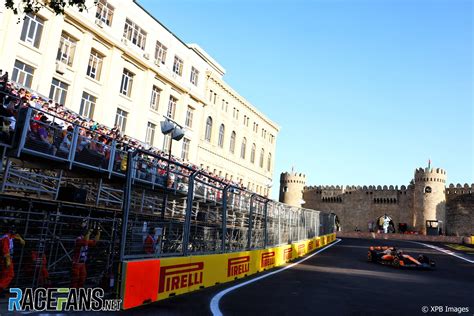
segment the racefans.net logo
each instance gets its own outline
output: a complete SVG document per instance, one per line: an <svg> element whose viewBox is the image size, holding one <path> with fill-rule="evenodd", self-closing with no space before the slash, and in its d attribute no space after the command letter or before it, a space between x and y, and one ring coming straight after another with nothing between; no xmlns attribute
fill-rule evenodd
<svg viewBox="0 0 474 316"><path fill-rule="evenodd" d="M8 311L36 312L79 311L102 311L106 312L113 311L120 311L122 299L104 299L105 294L103 289L99 288L46 288L35 288L37 289L27 288L23 289L17 288L10 288L11 296L8 301Z"/></svg>

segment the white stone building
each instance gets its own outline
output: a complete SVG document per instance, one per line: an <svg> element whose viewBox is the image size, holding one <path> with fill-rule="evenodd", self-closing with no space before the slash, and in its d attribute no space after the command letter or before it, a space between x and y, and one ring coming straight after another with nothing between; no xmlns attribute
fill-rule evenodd
<svg viewBox="0 0 474 316"><path fill-rule="evenodd" d="M88 4L89 10L80 13L77 9L67 9L64 16L57 16L48 9L43 9L36 15L27 15L24 20L3 7L5 1L0 1L0 68L10 73L11 79L48 98L53 99L80 114L111 127L118 124L124 133L160 149L168 149L168 143L160 132L160 123L166 115L185 128L185 138L177 144L173 144L173 155L186 159L222 177L232 179L261 194L268 195L272 178L277 134L279 127L236 92L223 79L226 70L196 44L185 44L169 30L133 0L100 0L97 7L89 0Z"/></svg>

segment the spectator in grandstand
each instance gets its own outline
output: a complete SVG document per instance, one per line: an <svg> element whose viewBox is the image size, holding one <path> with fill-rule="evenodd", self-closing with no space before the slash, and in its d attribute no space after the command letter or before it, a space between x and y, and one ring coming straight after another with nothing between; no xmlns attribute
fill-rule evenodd
<svg viewBox="0 0 474 316"><path fill-rule="evenodd" d="M77 152L81 152L84 148L89 148L89 144L91 143L92 135L91 131L81 128L79 134L77 146L76 150Z"/></svg>
<svg viewBox="0 0 474 316"><path fill-rule="evenodd" d="M175 174L175 165L170 165L169 171L167 179L167 188L170 189L174 189L175 179L176 175Z"/></svg>
<svg viewBox="0 0 474 316"><path fill-rule="evenodd" d="M19 241L22 246L25 246L25 241L20 235L16 233L14 225L7 233L0 237L0 293L1 293L7 288L13 279L14 275L14 265L13 261L14 243L15 240Z"/></svg>
<svg viewBox="0 0 474 316"><path fill-rule="evenodd" d="M42 115L40 119L38 124L37 133L32 135L34 141L38 142L41 146L44 146L47 150L49 152L53 154L54 154L56 150L55 149L53 145L53 135L51 130L50 129L49 123L50 123L45 115Z"/></svg>
<svg viewBox="0 0 474 316"><path fill-rule="evenodd" d="M20 98L22 106L27 106L44 111L43 115L35 111L33 113L34 118L38 123L30 123L31 129L31 134L41 145L46 147L43 151L55 154L57 150L62 153L69 148L71 140L62 133L67 126L73 124L80 127L76 151L78 153L86 149L104 157L101 163L105 166L109 158L112 140L115 140L122 153L116 154L114 158L118 159L114 164L114 170L122 172L126 171L126 151L136 149L145 149L152 153L167 158L167 154L155 148L151 148L121 133L119 126L109 128L91 119L82 117L61 105L50 100L46 100L23 88L15 87L14 83L8 82L8 76L0 76L0 87L6 91L13 102L10 107L14 113L18 107ZM174 170L167 176L166 160L158 160L158 175L155 179L156 183L170 188L178 186L185 180L178 170ZM218 180L245 190L243 183L237 183L231 179L225 179L215 176ZM153 161L142 171L146 173L155 172L156 163ZM186 165L194 171L199 170L205 175L211 175L208 171L191 164ZM11 118L10 123L11 129L15 128L15 120ZM186 163L176 157L172 156L172 160L181 163ZM0 125L2 131L7 128ZM219 184L213 180L214 185ZM5 98L0 92L0 97ZM47 121L47 125L41 124Z"/></svg>
<svg viewBox="0 0 474 316"><path fill-rule="evenodd" d="M10 143L15 127L16 120L15 119L15 100L5 99L7 105L0 104L0 142L6 143Z"/></svg>
<svg viewBox="0 0 474 316"><path fill-rule="evenodd" d="M68 155L68 153L69 153L72 141L72 133L68 132L63 136L63 137L59 147L59 151L58 154L64 155Z"/></svg>
<svg viewBox="0 0 474 316"><path fill-rule="evenodd" d="M8 98L3 99L4 103L0 105L0 142L10 144L16 124L15 113L16 115L16 108L18 103L18 99Z"/></svg>
<svg viewBox="0 0 474 316"><path fill-rule="evenodd" d="M90 241L90 236L94 230L85 228L81 235L76 238L75 243L73 254L72 263L72 269L71 288L80 288L84 287L85 282L87 275L86 265L89 247L95 246L100 239L101 232L100 227L96 230L96 234L94 239Z"/></svg>

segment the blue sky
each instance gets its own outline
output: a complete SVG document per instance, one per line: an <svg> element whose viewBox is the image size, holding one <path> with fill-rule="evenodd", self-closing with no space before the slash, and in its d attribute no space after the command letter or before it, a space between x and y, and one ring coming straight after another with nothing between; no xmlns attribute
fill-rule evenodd
<svg viewBox="0 0 474 316"><path fill-rule="evenodd" d="M307 185L329 184L372 185L409 184L415 168L426 165L430 157L434 166L447 169L449 182L474 183L473 130L473 1L465 0L231 0L138 0L146 9L186 43L198 43L228 71L224 79L242 95L281 126L277 141L273 196L277 196L279 173L293 168L307 175Z"/></svg>

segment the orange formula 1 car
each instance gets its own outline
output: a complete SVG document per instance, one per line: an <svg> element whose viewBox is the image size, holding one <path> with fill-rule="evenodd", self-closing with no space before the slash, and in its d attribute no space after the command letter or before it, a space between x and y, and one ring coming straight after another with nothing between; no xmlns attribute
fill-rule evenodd
<svg viewBox="0 0 474 316"><path fill-rule="evenodd" d="M370 246L368 252L368 261L380 263L386 265L390 265L399 268L412 268L427 269L431 269L435 267L435 262L424 255L420 254L416 259L410 255L406 254L401 250L394 247L382 246Z"/></svg>

